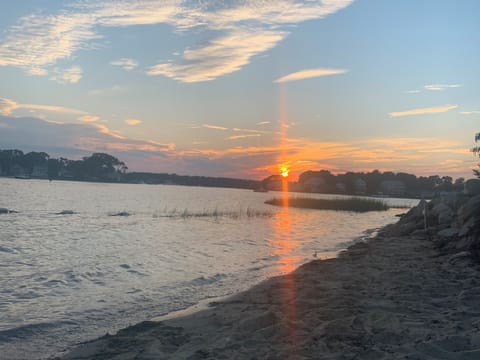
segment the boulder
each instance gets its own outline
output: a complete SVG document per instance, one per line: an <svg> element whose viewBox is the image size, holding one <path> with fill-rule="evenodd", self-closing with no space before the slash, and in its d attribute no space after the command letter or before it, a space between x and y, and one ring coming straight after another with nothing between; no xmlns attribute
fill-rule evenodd
<svg viewBox="0 0 480 360"><path fill-rule="evenodd" d="M450 225L452 222L454 218L455 213L452 208L443 202L439 202L430 211L432 215L436 217L437 223L437 224L442 225Z"/></svg>
<svg viewBox="0 0 480 360"><path fill-rule="evenodd" d="M468 195L473 196L480 195L480 179L470 179L466 181L464 185L464 193Z"/></svg>
<svg viewBox="0 0 480 360"><path fill-rule="evenodd" d="M437 236L441 238L445 238L448 239L453 240L457 237L459 233L459 229L455 228L449 228L442 230L437 233Z"/></svg>
<svg viewBox="0 0 480 360"><path fill-rule="evenodd" d="M408 235L412 233L416 230L417 230L417 227L415 222L409 222L399 226L398 231L398 235L401 236Z"/></svg>
<svg viewBox="0 0 480 360"><path fill-rule="evenodd" d="M440 202L433 206L432 210L431 208L431 213L434 215L438 216L443 213L449 213L453 215L453 209L449 206L446 204L442 202Z"/></svg>
<svg viewBox="0 0 480 360"><path fill-rule="evenodd" d="M463 223L458 235L461 237L464 237L471 233L475 226L475 224L477 221L474 217L470 217L465 223Z"/></svg>
<svg viewBox="0 0 480 360"><path fill-rule="evenodd" d="M448 225L452 223L454 219L453 212L443 212L438 215L438 224L443 225Z"/></svg>
<svg viewBox="0 0 480 360"><path fill-rule="evenodd" d="M428 205L426 201L422 199L416 206L410 209L407 213L402 216L399 222L401 224L405 224L410 222L415 221L420 218L423 218L423 212L425 208Z"/></svg>
<svg viewBox="0 0 480 360"><path fill-rule="evenodd" d="M454 242L457 240L458 236L458 229L454 228L449 228L438 231L437 233L434 241L436 246L442 248L443 248L448 245L451 245L448 247L452 247L454 246Z"/></svg>

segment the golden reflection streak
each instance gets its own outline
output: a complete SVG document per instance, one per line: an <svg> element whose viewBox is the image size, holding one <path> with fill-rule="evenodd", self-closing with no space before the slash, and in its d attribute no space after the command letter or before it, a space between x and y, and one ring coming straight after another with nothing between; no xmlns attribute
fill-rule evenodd
<svg viewBox="0 0 480 360"><path fill-rule="evenodd" d="M279 259L278 267L284 275L284 284L281 295L282 300L283 312L286 316L285 327L285 332L288 337L288 342L290 345L289 353L289 358L295 358L298 354L298 342L297 325L298 321L296 299L296 288L295 277L290 273L295 270L296 264L293 254L296 247L296 242L291 237L292 230L291 227L292 224L289 212L289 194L288 187L289 181L288 176L281 176L282 186L282 190L281 194L283 207L274 223L274 242L275 248L274 253ZM286 90L284 86L280 87L280 122L281 144L281 157L279 160L279 171L283 175L289 167L288 157L287 131Z"/></svg>

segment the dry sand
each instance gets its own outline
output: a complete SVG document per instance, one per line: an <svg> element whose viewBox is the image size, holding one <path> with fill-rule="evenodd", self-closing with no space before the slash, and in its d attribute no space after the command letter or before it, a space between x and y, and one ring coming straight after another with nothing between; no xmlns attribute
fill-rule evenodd
<svg viewBox="0 0 480 360"><path fill-rule="evenodd" d="M424 236L420 234L415 236L379 236L370 242L356 244L335 259L313 261L302 266L291 274L270 279L243 293L214 304L209 309L186 316L159 322L145 322L121 331L116 335L102 338L82 345L63 358L68 359L376 359L480 359L480 269L463 253L455 255L440 254Z"/></svg>

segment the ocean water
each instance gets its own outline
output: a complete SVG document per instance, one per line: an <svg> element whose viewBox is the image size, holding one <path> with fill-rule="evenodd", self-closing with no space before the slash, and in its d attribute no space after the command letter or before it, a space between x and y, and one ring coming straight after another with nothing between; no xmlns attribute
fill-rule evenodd
<svg viewBox="0 0 480 360"><path fill-rule="evenodd" d="M304 263L319 257L331 256L360 237L369 235L365 231L396 221L395 215L405 211L401 209L361 214L342 212L279 208L265 205L264 201L278 194L229 189L151 185L108 184L33 180L4 179L0 180L0 206L19 212L0 215L0 352L2 359L31 359L46 358L60 353L76 344L170 312L186 308L208 298L226 296L245 289L269 277L289 272ZM417 204L415 200L385 199L389 203L411 206ZM184 215L216 212L221 216L192 217ZM269 216L261 216L255 212L267 212ZM111 216L120 213L130 216Z"/></svg>

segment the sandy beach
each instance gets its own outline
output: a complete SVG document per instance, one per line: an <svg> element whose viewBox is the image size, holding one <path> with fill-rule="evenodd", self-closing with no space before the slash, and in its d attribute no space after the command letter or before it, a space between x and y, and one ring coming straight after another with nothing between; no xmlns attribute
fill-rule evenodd
<svg viewBox="0 0 480 360"><path fill-rule="evenodd" d="M159 322L144 322L80 346L62 359L480 359L480 270L466 252L447 252L438 250L429 236L418 230L409 235L399 236L401 226L384 229L374 240L355 244L334 259L312 261L302 266L292 273L270 279L236 296L214 303L207 309L196 313Z"/></svg>

